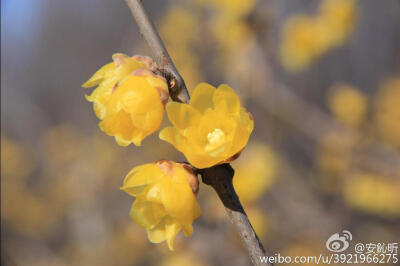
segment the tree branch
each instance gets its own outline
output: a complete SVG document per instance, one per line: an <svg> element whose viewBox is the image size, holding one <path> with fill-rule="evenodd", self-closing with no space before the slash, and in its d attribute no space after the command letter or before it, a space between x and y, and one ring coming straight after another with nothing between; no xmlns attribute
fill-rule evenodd
<svg viewBox="0 0 400 266"><path fill-rule="evenodd" d="M273 265L268 263L262 263L260 257L265 255L265 251L246 214L233 187L232 180L234 172L233 168L228 164L222 164L210 168L198 170L202 175L203 182L213 187L224 205L231 221L242 240L248 252L252 262L255 266L264 265ZM140 0L125 0L133 15L140 30L141 34L150 47L157 63L160 71L168 80L171 98L176 101L188 103L190 98L186 87L184 81L175 67L158 33L143 7Z"/></svg>
<svg viewBox="0 0 400 266"><path fill-rule="evenodd" d="M237 233L240 237L244 244L254 265L273 265L268 263L263 263L260 258L261 257L265 256L265 250L262 244L254 230L234 189L232 181L234 173L234 169L228 164L223 164L208 168L199 170L200 175L201 173L203 183L212 186L217 193L220 199L224 205L227 213Z"/></svg>
<svg viewBox="0 0 400 266"><path fill-rule="evenodd" d="M189 94L184 81L177 70L170 57L158 33L153 24L149 18L147 13L144 8L140 0L124 0L130 9L132 14L134 17L139 29L142 36L150 47L152 51L154 57L158 65L160 71L166 79L167 79L171 98L176 101L187 103L189 102Z"/></svg>

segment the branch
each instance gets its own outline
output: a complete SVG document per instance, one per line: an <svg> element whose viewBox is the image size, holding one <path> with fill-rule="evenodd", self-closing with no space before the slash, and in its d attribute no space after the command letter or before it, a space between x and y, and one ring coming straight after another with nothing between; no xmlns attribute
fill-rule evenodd
<svg viewBox="0 0 400 266"><path fill-rule="evenodd" d="M233 168L228 164L224 164L205 169L199 170L202 175L203 182L213 187L216 191L227 211L229 217L237 232L240 236L250 256L251 260L255 266L264 265L273 265L266 263L261 263L260 257L265 255L265 251L246 214L233 187L232 180L234 172ZM150 47L152 51L161 73L165 76L169 84L171 98L176 101L188 103L190 98L184 82L174 65L154 26L143 7L140 0L125 0L133 15L140 30L141 34Z"/></svg>
<svg viewBox="0 0 400 266"><path fill-rule="evenodd" d="M149 18L147 13L144 8L140 0L125 0L132 13L139 28L141 35L145 40L150 47L152 51L154 57L158 65L160 71L167 80L171 97L175 101L187 103L189 102L189 94L184 81L177 70L170 57L158 33L153 24Z"/></svg>
<svg viewBox="0 0 400 266"><path fill-rule="evenodd" d="M260 258L261 257L265 256L265 250L262 244L254 230L233 187L232 181L234 173L234 169L228 164L223 164L208 168L199 170L200 175L201 173L203 183L212 186L217 193L220 199L224 205L227 213L237 233L242 240L250 256L253 265L273 265L268 263L263 263Z"/></svg>

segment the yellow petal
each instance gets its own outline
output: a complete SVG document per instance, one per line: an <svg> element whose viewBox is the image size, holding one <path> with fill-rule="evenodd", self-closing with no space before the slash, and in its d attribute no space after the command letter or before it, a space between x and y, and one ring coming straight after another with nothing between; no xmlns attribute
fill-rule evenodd
<svg viewBox="0 0 400 266"><path fill-rule="evenodd" d="M241 108L240 115L240 120L239 125L236 130L231 150L231 152L228 156L232 156L243 149L246 145L252 132L254 128L254 122L249 113L243 108Z"/></svg>
<svg viewBox="0 0 400 266"><path fill-rule="evenodd" d="M182 135L177 128L173 127L166 127L161 130L159 134L159 138L162 140L166 141L173 145L179 151L185 154L186 154L187 148L188 147L194 151L197 147L198 145L190 143L188 141L185 136ZM191 128L187 130L192 132Z"/></svg>
<svg viewBox="0 0 400 266"><path fill-rule="evenodd" d="M154 105L162 106L157 90L148 83L145 77L130 75L122 81L121 81L119 85L118 90L116 90L115 97L119 97L123 109L128 112L132 114L142 113L146 113L150 108L150 110L154 108Z"/></svg>
<svg viewBox="0 0 400 266"><path fill-rule="evenodd" d="M216 91L216 88L206 83L201 83L197 85L192 94L191 100L190 101L190 105L197 110L202 113L206 111L209 108L213 108L213 103L212 101L214 92Z"/></svg>
<svg viewBox="0 0 400 266"><path fill-rule="evenodd" d="M119 146L125 147L130 145L131 143L131 141L123 138L122 136L118 135L116 135L115 138L116 141ZM140 146L140 142L139 145L136 146Z"/></svg>
<svg viewBox="0 0 400 266"><path fill-rule="evenodd" d="M177 235L181 228L182 227L171 219L167 219L166 221L165 232L165 236L167 241L168 247L172 252L174 249L173 245L176 234Z"/></svg>
<svg viewBox="0 0 400 266"><path fill-rule="evenodd" d="M181 223L187 224L192 222L201 211L198 202L189 185L185 176L184 178L186 179L184 182L172 182L169 180L165 181L163 189L161 193L161 199L164 206L169 215L175 218Z"/></svg>
<svg viewBox="0 0 400 266"><path fill-rule="evenodd" d="M116 67L126 64L127 64L127 63L130 58L130 57L122 53L114 53L112 56L113 62L115 63Z"/></svg>
<svg viewBox="0 0 400 266"><path fill-rule="evenodd" d="M162 77L156 76L147 76L146 79L147 81L152 87L161 89L168 93L168 86L166 82Z"/></svg>
<svg viewBox="0 0 400 266"><path fill-rule="evenodd" d="M190 163L191 164L197 168L200 169L208 168L218 164L228 158L226 158L222 156L220 157L213 157L206 154L205 153L201 154L186 153L185 155L187 159Z"/></svg>
<svg viewBox="0 0 400 266"><path fill-rule="evenodd" d="M154 106L155 109L149 111L143 114L132 114L131 116L131 120L135 127L139 129L144 132L145 135L148 135L156 131L161 127L164 111L161 105L157 105L159 106Z"/></svg>
<svg viewBox="0 0 400 266"><path fill-rule="evenodd" d="M148 238L150 242L154 243L158 243L162 242L166 240L165 223L164 221L161 221L158 226L154 228L147 231Z"/></svg>
<svg viewBox="0 0 400 266"><path fill-rule="evenodd" d="M176 127L180 129L184 129L191 126L195 125L200 117L200 113L190 105L174 102L169 102L166 107L168 117L171 123Z"/></svg>
<svg viewBox="0 0 400 266"><path fill-rule="evenodd" d="M232 88L225 84L223 84L218 87L213 96L213 100L215 107L216 110L219 110L223 112L234 114L238 114L240 110L240 102L239 98L233 90Z"/></svg>
<svg viewBox="0 0 400 266"><path fill-rule="evenodd" d="M140 141L142 138L141 132L136 128L134 126L128 113L122 110L117 113L113 115L109 115L104 118L104 120L99 123L99 128L109 135L111 136L115 136L118 145L122 146L126 146L133 142L137 145L140 145Z"/></svg>
<svg viewBox="0 0 400 266"><path fill-rule="evenodd" d="M88 81L81 85L83 86L81 87L88 88L92 87L98 84L102 81L104 77L107 72L115 69L115 64L116 63L112 62L105 65L96 72Z"/></svg>
<svg viewBox="0 0 400 266"><path fill-rule="evenodd" d="M92 102L94 101L94 99L93 95L89 95L85 94L84 96L87 101Z"/></svg>
<svg viewBox="0 0 400 266"><path fill-rule="evenodd" d="M90 96L85 96L88 101L93 102L93 107L96 115L99 119L103 119L105 115L106 111L106 104L110 101L112 94L112 87L107 85L106 82L102 81L100 85L94 90Z"/></svg>
<svg viewBox="0 0 400 266"><path fill-rule="evenodd" d="M166 213L164 207L160 204L152 202L141 201L136 199L131 208L130 217L140 226L146 229L152 229L156 227L162 220Z"/></svg>
<svg viewBox="0 0 400 266"><path fill-rule="evenodd" d="M152 164L147 164L136 167L131 170L126 176L123 182L122 188L120 189L133 196L137 196L138 194L142 193L145 187L149 184L159 181L162 176L164 175L157 165L150 163Z"/></svg>
<svg viewBox="0 0 400 266"><path fill-rule="evenodd" d="M143 196L146 200L147 201L151 202L160 203L164 205L162 201L162 196L164 192L165 194L165 188L164 184L166 179L165 177L158 182L149 186L146 190Z"/></svg>
<svg viewBox="0 0 400 266"><path fill-rule="evenodd" d="M176 142L176 138L178 138L179 133L177 129L173 127L165 127L160 131L159 136L160 139L168 142L174 145L175 147Z"/></svg>
<svg viewBox="0 0 400 266"><path fill-rule="evenodd" d="M193 227L191 223L189 224L185 224L182 226L183 230L185 236L188 237L193 233Z"/></svg>

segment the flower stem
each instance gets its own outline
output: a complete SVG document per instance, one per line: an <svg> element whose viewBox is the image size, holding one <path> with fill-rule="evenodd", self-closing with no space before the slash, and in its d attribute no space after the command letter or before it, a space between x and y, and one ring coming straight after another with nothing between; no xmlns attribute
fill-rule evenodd
<svg viewBox="0 0 400 266"><path fill-rule="evenodd" d="M222 164L210 168L198 170L201 173L203 182L213 187L224 205L231 221L244 244L254 265L273 265L268 263L262 263L260 257L265 255L265 251L246 214L233 187L232 181L234 170L229 164ZM148 16L140 0L125 0L131 11L139 28L141 34L150 47L157 63L160 71L168 81L171 98L176 101L188 103L190 98L186 87L184 81L177 70L172 61L157 31Z"/></svg>

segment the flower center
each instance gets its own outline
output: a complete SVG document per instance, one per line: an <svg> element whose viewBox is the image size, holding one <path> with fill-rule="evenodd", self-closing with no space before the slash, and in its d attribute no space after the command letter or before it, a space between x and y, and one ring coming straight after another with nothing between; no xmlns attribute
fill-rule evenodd
<svg viewBox="0 0 400 266"><path fill-rule="evenodd" d="M217 128L211 132L207 134L207 140L208 142L206 146L206 150L209 151L214 150L218 148L225 143L226 136L224 132L221 129Z"/></svg>

